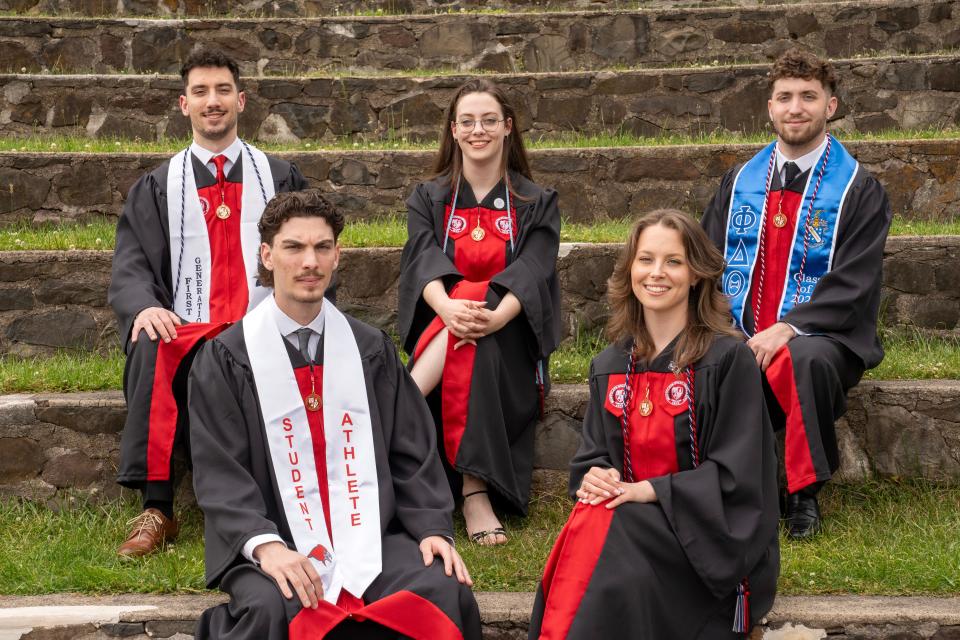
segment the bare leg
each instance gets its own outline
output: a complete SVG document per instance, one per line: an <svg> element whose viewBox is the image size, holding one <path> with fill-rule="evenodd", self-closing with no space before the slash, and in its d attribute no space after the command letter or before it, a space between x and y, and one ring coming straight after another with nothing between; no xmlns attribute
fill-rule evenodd
<svg viewBox="0 0 960 640"><path fill-rule="evenodd" d="M507 536L501 532L493 533L495 529L501 529L502 525L493 510L487 491L487 485L483 480L468 474L463 474L463 495L465 496L462 509L466 523L467 534L471 537L478 532L490 532L475 541L482 546L490 546L507 543Z"/></svg>
<svg viewBox="0 0 960 640"><path fill-rule="evenodd" d="M426 396L439 384L445 363L448 340L448 331L445 327L432 339L414 365L410 373L422 394Z"/></svg>

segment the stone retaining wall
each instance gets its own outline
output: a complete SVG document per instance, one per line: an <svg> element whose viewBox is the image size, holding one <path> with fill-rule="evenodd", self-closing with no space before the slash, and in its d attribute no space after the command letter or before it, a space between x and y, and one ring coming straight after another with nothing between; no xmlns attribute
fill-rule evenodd
<svg viewBox="0 0 960 640"><path fill-rule="evenodd" d="M126 411L121 391L0 396L0 492L0 496L14 495L36 500L49 500L69 490L97 498L112 498L120 494L114 480L119 458L119 437ZM920 477L936 482L960 481L960 381L926 381L864 381L850 393L848 414L836 425L843 459L837 481L858 481L878 475L888 477ZM555 385L547 403L547 414L537 428L534 463L536 468L564 472L579 444L580 430L588 396L587 385Z"/></svg>
<svg viewBox="0 0 960 640"><path fill-rule="evenodd" d="M536 150L529 153L536 182L559 190L561 211L566 219L583 222L622 218L657 207L672 206L700 215L715 191L725 170L751 157L762 145L702 145L621 148ZM49 221L66 222L119 215L128 190L136 179L168 158L170 154L147 154L21 153L0 152L0 223ZM845 143L858 160L885 186L895 214L909 220L960 220L960 139ZM321 188L354 219L405 213L404 201L416 183L426 177L434 152L345 151L341 152L302 152L277 154L296 163L314 187Z"/></svg>
<svg viewBox="0 0 960 640"><path fill-rule="evenodd" d="M504 87L518 111L521 128L534 138L576 131L587 135L623 131L638 135L673 133L694 134L713 131L759 131L767 128L765 64L713 68L582 72L558 74L516 74L491 77ZM427 79L411 77L360 78L253 78L245 81L248 97L239 132L245 138L286 142L307 139L331 140L346 136L383 140L398 135L417 140L436 139L444 106L467 76L437 76ZM186 137L190 126L176 105L182 86L177 76L72 76L0 75L0 136L31 136L48 133L151 140ZM832 126L847 131L871 131L960 125L960 55L838 61L840 106Z"/></svg>
<svg viewBox="0 0 960 640"><path fill-rule="evenodd" d="M49 353L64 347L106 350L117 344L115 318L106 303L111 251L30 252L0 252L0 354L31 355ZM960 237L890 237L884 267L886 276L882 318L887 325L907 325L955 332L960 328ZM561 284L563 335L567 336L600 329L606 321L605 287L620 245L604 244L563 244L557 266ZM342 286L338 291L338 305L351 314L393 333L395 329L400 248L345 249L340 264Z"/></svg>
<svg viewBox="0 0 960 640"><path fill-rule="evenodd" d="M186 54L203 44L218 46L237 58L245 74L296 74L331 69L441 69L544 72L607 68L615 65L646 66L773 59L786 48L798 45L832 57L936 52L960 45L960 10L955 0L918 2L898 0L879 2L847 2L813 5L757 7L746 9L660 9L635 11L522 14L446 14L427 16L336 17L285 20L261 18L255 22L232 19L165 20L57 19L0 18L0 71L105 72L177 73Z"/></svg>
<svg viewBox="0 0 960 640"><path fill-rule="evenodd" d="M779 596L763 624L751 633L750 640L819 640L826 637L837 640L955 640L960 634L960 598L841 596ZM85 612L88 623L76 622L57 631L52 625L34 628L23 640L58 640L81 637L88 640L171 638L175 640L192 640L194 624L204 609L227 600L221 592L185 595L128 594L108 596L86 596L70 594L0 598L0 608L5 609L12 624L28 627L37 614L26 608L39 607L97 607L95 611ZM534 593L478 592L474 593L480 608L484 640L526 640ZM65 617L84 618L80 611L61 609L57 612Z"/></svg>
<svg viewBox="0 0 960 640"><path fill-rule="evenodd" d="M242 0L235 2L223 0L116 0L0 0L0 11L13 12L24 15L137 16L182 16L211 18L220 15L235 17L310 17L344 15L381 10L389 14L425 14L482 9L498 9L529 12L535 11L608 10L616 8L623 2L600 0L271 0ZM644 8L728 7L733 6L755 7L764 5L763 0L643 0ZM834 1L830 0L814 0L803 5Z"/></svg>

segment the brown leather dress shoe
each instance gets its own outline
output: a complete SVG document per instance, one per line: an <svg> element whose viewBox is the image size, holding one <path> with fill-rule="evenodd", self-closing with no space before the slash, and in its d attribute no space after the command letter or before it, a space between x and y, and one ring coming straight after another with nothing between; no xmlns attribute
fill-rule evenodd
<svg viewBox="0 0 960 640"><path fill-rule="evenodd" d="M126 541L116 550L119 556L129 558L144 556L161 547L165 542L172 541L178 536L179 526L175 519L169 519L160 511L154 508L149 508L127 523L131 530Z"/></svg>

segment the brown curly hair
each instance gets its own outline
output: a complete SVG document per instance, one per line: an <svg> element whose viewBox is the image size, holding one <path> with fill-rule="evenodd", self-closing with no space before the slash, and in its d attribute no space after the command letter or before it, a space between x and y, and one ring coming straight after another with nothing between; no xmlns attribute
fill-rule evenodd
<svg viewBox="0 0 960 640"><path fill-rule="evenodd" d="M729 302L718 287L725 267L723 257L697 222L690 215L675 209L658 209L645 214L636 221L620 254L607 285L607 297L612 314L606 328L608 339L617 342L632 339L637 356L642 360L649 360L656 355L654 344L644 322L642 306L633 291L631 271L640 237L645 229L658 225L677 231L680 235L691 274L699 280L690 290L687 324L675 349L674 360L681 369L703 358L717 334L743 338L742 334L733 327Z"/></svg>
<svg viewBox="0 0 960 640"><path fill-rule="evenodd" d="M311 189L302 191L277 193L267 204L258 223L261 242L272 246L274 238L284 223L293 217L321 217L329 224L333 231L336 242L345 225L344 216L334 205L324 198L320 190ZM258 256L258 277L261 284L266 287L274 287L273 273L263 265L262 261Z"/></svg>
<svg viewBox="0 0 960 640"><path fill-rule="evenodd" d="M798 78L806 80L816 79L820 81L824 89L831 95L835 95L838 83L838 77L833 66L829 60L824 60L809 52L796 48L792 48L781 55L773 64L767 75L768 91L772 92L774 84L777 80L787 78Z"/></svg>

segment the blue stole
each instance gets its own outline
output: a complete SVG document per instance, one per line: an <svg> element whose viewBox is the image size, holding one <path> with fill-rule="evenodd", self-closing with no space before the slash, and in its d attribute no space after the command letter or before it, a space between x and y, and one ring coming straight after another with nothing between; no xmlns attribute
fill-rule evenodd
<svg viewBox="0 0 960 640"><path fill-rule="evenodd" d="M858 163L836 139L831 136L829 157L821 156L810 171L793 233L793 247L777 318L781 318L795 306L809 301L820 278L830 270L836 245L836 234L844 201L858 169ZM760 232L766 217L770 159L775 147L775 142L768 145L744 165L735 178L728 216L724 256L726 265L723 280L723 290L730 300L735 324L744 331L744 317L746 302L752 287L752 280L757 271ZM823 180L817 193L808 228L806 258L804 262L804 229L818 175L825 162Z"/></svg>

